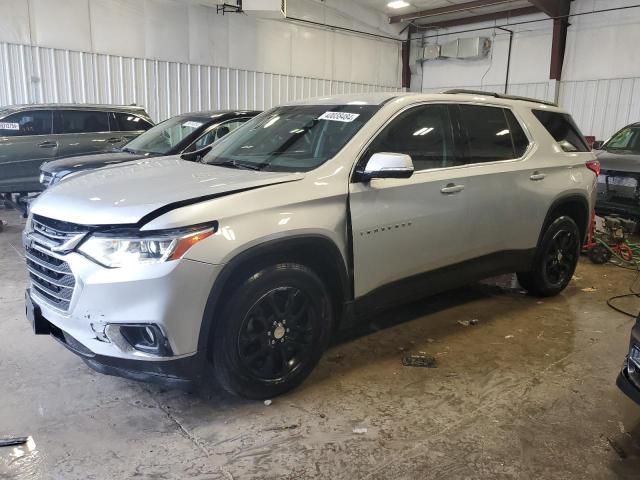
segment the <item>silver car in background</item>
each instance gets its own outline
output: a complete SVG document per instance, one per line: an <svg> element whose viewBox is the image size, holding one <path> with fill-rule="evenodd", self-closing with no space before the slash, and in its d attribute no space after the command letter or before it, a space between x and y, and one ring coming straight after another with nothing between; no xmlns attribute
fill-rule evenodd
<svg viewBox="0 0 640 480"><path fill-rule="evenodd" d="M153 122L142 106L129 106L75 104L35 104L0 107L0 194L36 192L42 190L39 180L41 163L60 158L108 151L121 146L153 126Z"/></svg>
<svg viewBox="0 0 640 480"><path fill-rule="evenodd" d="M36 333L51 335L97 371L184 387L215 380L229 392L249 398L270 398L298 386L314 368L334 332L375 309L415 299L496 274L517 272L521 285L534 295L547 296L559 294L571 280L593 211L598 163L569 114L548 103L479 92L453 91L447 94L375 94L325 98L277 107L254 118L214 145L200 164L173 157L145 159L84 174L52 186L34 202L24 233L25 255L32 286L26 293L26 311Z"/></svg>

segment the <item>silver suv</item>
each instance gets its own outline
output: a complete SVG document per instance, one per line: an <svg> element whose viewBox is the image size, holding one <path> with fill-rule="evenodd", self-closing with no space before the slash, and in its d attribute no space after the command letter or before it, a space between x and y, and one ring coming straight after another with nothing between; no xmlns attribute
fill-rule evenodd
<svg viewBox="0 0 640 480"><path fill-rule="evenodd" d="M202 163L185 162L178 157L142 160L99 170L58 183L34 202L23 239L32 287L26 292L26 312L37 333L50 334L100 372L188 387L215 379L228 391L248 398L270 398L299 385L317 363L333 332L375 309L407 301L496 274L516 271L521 284L533 295L547 296L559 294L571 280L591 217L595 198L598 163L570 116L551 104L478 92L453 91L446 94L377 94L319 99L277 107L258 116L215 144Z"/></svg>
<svg viewBox="0 0 640 480"><path fill-rule="evenodd" d="M104 152L123 145L151 127L153 123L144 108L137 106L93 105L87 104L39 104L35 105L19 105L0 108L0 193L25 193L43 190L39 180L41 163L48 161L73 156Z"/></svg>

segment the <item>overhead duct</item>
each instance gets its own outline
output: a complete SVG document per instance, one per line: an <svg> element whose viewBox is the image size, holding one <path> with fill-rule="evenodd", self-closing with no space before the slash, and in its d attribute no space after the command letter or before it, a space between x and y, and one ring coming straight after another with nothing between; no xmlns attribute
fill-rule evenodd
<svg viewBox="0 0 640 480"><path fill-rule="evenodd" d="M474 37L472 38L464 38L455 40L441 45L437 44L427 44L416 49L416 62L420 62L445 58L467 59L468 60L479 59L487 57L491 51L492 41L489 37Z"/></svg>
<svg viewBox="0 0 640 480"><path fill-rule="evenodd" d="M270 18L281 18L286 17L286 0L242 0L242 9L244 13L251 15Z"/></svg>

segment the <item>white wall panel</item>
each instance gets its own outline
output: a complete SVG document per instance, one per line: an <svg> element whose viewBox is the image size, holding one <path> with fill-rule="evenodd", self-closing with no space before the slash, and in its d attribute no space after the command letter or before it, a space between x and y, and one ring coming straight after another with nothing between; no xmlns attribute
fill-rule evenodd
<svg viewBox="0 0 640 480"><path fill-rule="evenodd" d="M560 102L561 106L571 112L579 126L585 135L594 135L599 139L605 140L619 129L630 123L640 120L640 77L635 78L576 81L562 82L560 93Z"/></svg>
<svg viewBox="0 0 640 480"><path fill-rule="evenodd" d="M144 0L144 17L140 19L144 26L146 58L188 62L189 58L189 19L188 10L185 6L170 0Z"/></svg>
<svg viewBox="0 0 640 480"><path fill-rule="evenodd" d="M109 53L133 57L145 57L145 30L141 26L141 20L144 16L144 2L139 0L90 0L89 6L90 10L90 19L93 50L99 53Z"/></svg>
<svg viewBox="0 0 640 480"><path fill-rule="evenodd" d="M31 23L33 42L38 45L64 49L67 48L85 51L92 51L91 31L89 19L89 0L30 0Z"/></svg>
<svg viewBox="0 0 640 480"><path fill-rule="evenodd" d="M217 15L215 8L200 5L198 1L153 0L0 0L0 42L4 42L116 56L203 65L212 65L234 69L318 78L336 79L342 81L400 86L400 42L333 31L292 21L270 19L238 14ZM385 24L383 15L351 2L331 1L295 0L289 13L300 18L318 22L334 24L385 35L397 33L398 27Z"/></svg>
<svg viewBox="0 0 640 480"><path fill-rule="evenodd" d="M0 106L12 104L50 102L126 104L135 103L145 106L154 120L159 121L180 113L205 109L245 108L266 109L284 102L331 94L379 91L400 91L398 87L383 86L374 82L346 82L304 76L262 72L249 69L241 69L157 60L0 43Z"/></svg>
<svg viewBox="0 0 640 480"><path fill-rule="evenodd" d="M0 38L8 42L20 44L26 44L30 43L29 11L27 1L7 0L0 0Z"/></svg>

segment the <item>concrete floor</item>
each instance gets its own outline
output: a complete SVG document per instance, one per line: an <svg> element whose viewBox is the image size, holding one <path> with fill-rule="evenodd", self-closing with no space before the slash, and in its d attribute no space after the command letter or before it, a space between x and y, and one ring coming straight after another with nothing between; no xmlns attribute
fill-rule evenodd
<svg viewBox="0 0 640 480"><path fill-rule="evenodd" d="M14 212L0 211L0 218L10 221L0 239L0 436L31 435L34 442L29 449L0 448L0 478L105 479L109 478L174 479L330 478L335 479L604 479L640 477L640 409L617 390L614 382L627 348L632 320L610 310L604 302L609 295L626 292L635 274L612 266L597 266L582 262L570 287L558 298L540 301L498 284L479 285L374 317L370 330L343 340L329 350L312 376L295 392L273 400L271 406L214 393L205 398L95 373L49 337L34 337L24 317L23 293L26 283L19 238L22 223ZM437 358L438 368L403 367L401 361L406 352L425 352ZM457 321L479 319L479 324L465 327ZM632 300L621 305L638 310L640 302ZM595 292L582 292L582 288L597 287ZM366 428L366 433L354 433L354 428Z"/></svg>

